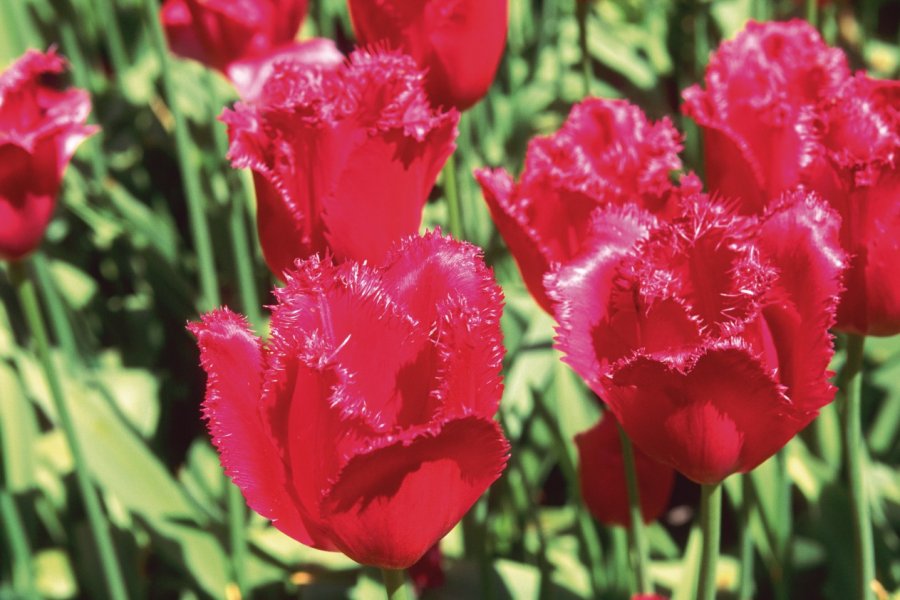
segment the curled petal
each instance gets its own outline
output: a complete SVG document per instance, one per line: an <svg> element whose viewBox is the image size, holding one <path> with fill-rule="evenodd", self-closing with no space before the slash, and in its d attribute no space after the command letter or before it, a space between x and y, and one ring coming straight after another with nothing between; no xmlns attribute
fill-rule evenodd
<svg viewBox="0 0 900 600"><path fill-rule="evenodd" d="M565 355L564 360L573 367L598 394L602 393L599 388L601 376L610 360L604 353L608 350L595 345L594 331L610 318L608 310L620 264L633 250L636 244L648 235L655 221L650 215L632 206L624 207L610 207L597 212L593 221L590 249L577 260L561 267L547 276L546 285L549 295L555 302L555 314L557 322L557 346Z"/></svg>
<svg viewBox="0 0 900 600"><path fill-rule="evenodd" d="M250 331L246 319L224 308L204 315L201 322L190 324L188 328L197 338L201 353L201 363L208 376L207 390L203 410L213 442L218 451L226 473L242 491L249 505L256 511L273 522L276 527L288 535L308 545L312 540L297 512L286 483L286 476L276 450L259 411L259 401L262 384L262 355L259 341Z"/></svg>
<svg viewBox="0 0 900 600"><path fill-rule="evenodd" d="M724 344L702 352L692 365L680 368L659 360L639 356L619 364L610 376L606 401L636 445L652 458L672 467L697 483L706 484L718 483L732 473L749 471L768 458L815 417L817 411L794 407L759 359L740 346Z"/></svg>
<svg viewBox="0 0 900 600"><path fill-rule="evenodd" d="M508 457L509 446L496 422L476 417L470 417L445 423L438 431L420 434L354 457L347 463L323 502L323 511L333 532L337 546L346 554L359 562L384 568L405 569L417 561L436 540L444 536L470 508L487 487L497 479L504 468Z"/></svg>
<svg viewBox="0 0 900 600"><path fill-rule="evenodd" d="M778 279L770 292L770 299L763 311L778 356L779 380L787 389L787 394L798 408L816 410L833 400L834 388L824 377L833 352L832 340L827 330L834 324L837 299L842 289L841 277L846 265L846 257L838 242L840 217L815 195L800 190L784 195L763 219L758 246L779 271Z"/></svg>

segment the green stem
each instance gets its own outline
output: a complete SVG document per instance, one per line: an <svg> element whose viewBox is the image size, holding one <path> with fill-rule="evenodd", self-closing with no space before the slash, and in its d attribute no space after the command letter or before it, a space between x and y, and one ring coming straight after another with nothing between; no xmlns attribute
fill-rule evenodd
<svg viewBox="0 0 900 600"><path fill-rule="evenodd" d="M128 68L129 62L121 30L119 24L116 8L113 0L96 0L96 12L100 17L104 31L104 36L114 70L117 77L122 77Z"/></svg>
<svg viewBox="0 0 900 600"><path fill-rule="evenodd" d="M591 59L589 51L588 40L588 20L590 7L588 0L574 0L578 24L579 44L581 55L581 63L584 86L584 97L591 96L592 84L593 80Z"/></svg>
<svg viewBox="0 0 900 600"><path fill-rule="evenodd" d="M34 572L27 538L15 500L12 494L6 488L0 488L0 522L7 534L11 554L13 558L13 578L15 587L21 591L22 597L32 600L38 600L39 596L34 587Z"/></svg>
<svg viewBox="0 0 900 600"><path fill-rule="evenodd" d="M787 467L787 451L783 448L776 456L776 463L778 467L779 486L778 493L778 546L776 550L780 571L780 577L775 583L775 595L778 600L785 600L789 598L792 547L793 541L792 529L793 525L791 499L792 484Z"/></svg>
<svg viewBox="0 0 900 600"><path fill-rule="evenodd" d="M630 522L629 533L629 541L631 546L632 562L635 575L638 594L653 594L653 586L649 576L649 554L640 503L640 496L634 452L631 442L621 425L617 423L622 452L629 505Z"/></svg>
<svg viewBox="0 0 900 600"><path fill-rule="evenodd" d="M716 592L716 570L719 552L721 520L722 490L721 483L701 485L701 526L703 537L703 544L698 582L698 600L714 600Z"/></svg>
<svg viewBox="0 0 900 600"><path fill-rule="evenodd" d="M235 264L235 269L241 302L244 313L257 332L262 335L261 329L263 322L260 307L260 302L253 274L253 258L250 247L246 221L246 191L239 178L239 173L229 168L226 175L232 194L229 200L229 229ZM217 121L218 113L223 106L213 91L210 104L213 134L217 154L223 158L227 153L229 145L225 125ZM214 90L214 74L208 70L209 89Z"/></svg>
<svg viewBox="0 0 900 600"><path fill-rule="evenodd" d="M805 4L806 14L806 19L814 28L818 28L818 0L806 0Z"/></svg>
<svg viewBox="0 0 900 600"><path fill-rule="evenodd" d="M384 582L387 600L408 600L412 597L408 589L406 582L405 570L385 569L381 569L382 577Z"/></svg>
<svg viewBox="0 0 900 600"><path fill-rule="evenodd" d="M60 347L64 354L69 365L74 366L80 357L78 352L73 329L63 301L59 294L56 284L52 276L46 256L39 250L32 255L32 260L39 287L48 309L52 330Z"/></svg>
<svg viewBox="0 0 900 600"><path fill-rule="evenodd" d="M753 596L753 561L754 561L752 536L750 530L750 522L754 504L753 500L755 496L752 489L751 475L747 473L740 476L742 489L739 522L741 528L740 539L740 577L738 599L743 600L750 600Z"/></svg>
<svg viewBox="0 0 900 600"><path fill-rule="evenodd" d="M10 276L16 290L28 324L37 346L38 356L43 368L62 430L70 449L74 465L77 484L97 548L109 597L115 600L124 600L127 596L124 582L110 534L96 491L92 485L80 444L74 425L51 354L45 326L34 284L25 271L25 266L20 262L13 262L10 266Z"/></svg>
<svg viewBox="0 0 900 600"><path fill-rule="evenodd" d="M244 312L257 333L262 334L261 329L262 320L260 312L260 305L253 278L253 270L243 213L245 209L244 199L233 191L229 201L229 227L239 291ZM245 528L246 518L245 502L239 488L230 481L227 481L227 500L229 539L232 566L235 582L242 592L247 592L245 570L247 547ZM216 121L220 107L216 98L214 74L207 70L208 89L213 90L210 105L211 123L217 154L222 157L226 155L228 147L227 133L222 123ZM236 173L229 170L226 176L233 185ZM233 190L238 186L228 186Z"/></svg>
<svg viewBox="0 0 900 600"><path fill-rule="evenodd" d="M846 361L840 377L844 384L844 393L843 430L846 470L851 499L851 509L854 528L854 540L856 563L856 597L862 600L872 597L871 583L875 578L873 542L866 489L864 465L866 451L861 429L861 404L862 372L865 336L850 334L847 338Z"/></svg>
<svg viewBox="0 0 900 600"><path fill-rule="evenodd" d="M448 159L444 168L444 180L445 194L448 205L448 224L451 234L455 239L460 240L464 239L460 202L458 190L457 170L456 157L454 152Z"/></svg>
<svg viewBox="0 0 900 600"><path fill-rule="evenodd" d="M161 68L161 74L165 97L174 120L174 133L178 162L187 203L189 221L194 248L197 255L201 293L199 308L203 313L220 305L218 279L215 268L212 243L206 218L203 193L193 159L192 146L187 122L176 101L176 88L171 73L171 65L165 38L159 18L159 0L145 0L146 18L150 25L152 42Z"/></svg>

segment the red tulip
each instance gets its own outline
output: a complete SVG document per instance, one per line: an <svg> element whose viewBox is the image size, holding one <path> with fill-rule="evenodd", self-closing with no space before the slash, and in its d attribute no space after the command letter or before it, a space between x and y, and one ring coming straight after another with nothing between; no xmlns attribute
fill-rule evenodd
<svg viewBox="0 0 900 600"><path fill-rule="evenodd" d="M279 64L256 103L238 104L235 111L225 111L222 118L228 125L231 144L228 156L235 167L253 168L258 204L258 230L266 260L273 273L279 276L293 265L294 259L331 251L337 260L382 260L394 241L418 231L424 204L446 159L453 152L458 112L435 112L429 106L422 87L422 75L409 57L390 53L367 54L357 50L343 67L334 71Z"/></svg>
<svg viewBox="0 0 900 600"><path fill-rule="evenodd" d="M558 344L568 362L602 398L636 445L651 458L668 465L700 484L717 483L732 473L750 471L780 448L834 398L827 367L834 350L827 330L833 323L845 259L838 243L838 217L812 194L799 191L787 194L761 217L738 216L732 205L713 202L701 195L685 199L685 216L664 224L634 207L605 209L592 223L592 250L548 277L548 291L557 302Z"/></svg>
<svg viewBox="0 0 900 600"><path fill-rule="evenodd" d="M286 274L286 286L275 290L278 303L273 309L270 341L263 347L242 317L222 308L189 327L198 337L202 364L208 375L204 413L225 470L242 490L250 506L292 538L316 548L341 551L360 563L386 568L408 568L453 527L505 467L509 446L494 418L502 390L500 372L503 350L500 322L502 295L476 248L433 233L421 237L410 236L397 245L381 268L362 261L334 265L329 258L311 257Z"/></svg>
<svg viewBox="0 0 900 600"><path fill-rule="evenodd" d="M531 294L545 310L552 313L552 304L544 289L544 277L553 265L572 261L585 250L594 219L603 206L635 204L666 217L677 212L677 197L682 191L670 182L670 172L680 169L681 137L667 118L651 124L641 109L624 101L591 98L575 105L563 127L552 136L535 138L529 143L524 170L517 185L506 171L482 169L475 172L496 225L513 255ZM682 183L686 190L699 191L700 183L692 176Z"/></svg>
<svg viewBox="0 0 900 600"><path fill-rule="evenodd" d="M64 171L79 144L98 129L85 124L92 105L87 92L77 89L59 90L48 84L47 78L64 71L65 61L52 49L45 54L31 49L0 75L0 258L11 260L20 259L37 247L52 216Z"/></svg>
<svg viewBox="0 0 900 600"><path fill-rule="evenodd" d="M408 574L418 594L420 594L424 591L441 587L445 584L446 578L442 564L443 560L443 555L439 543L436 543L415 563L408 568Z"/></svg>
<svg viewBox="0 0 900 600"><path fill-rule="evenodd" d="M292 61L304 64L337 65L344 59L331 40L317 39L302 43L294 41L307 12L307 0L166 0L161 9L160 17L172 51L182 57L196 60L227 75L243 98L253 98L262 82L271 71L275 61Z"/></svg>
<svg viewBox="0 0 900 600"><path fill-rule="evenodd" d="M505 46L508 20L508 0L384 0L376 2L369 0L348 0L354 30L360 45L371 47L382 45L410 54L421 68L427 69L427 93L435 105L466 110L485 96L493 80Z"/></svg>
<svg viewBox="0 0 900 600"><path fill-rule="evenodd" d="M705 150L707 182L711 191L729 198L740 198L744 212L762 212L769 201L801 182L800 173L812 158L813 147L805 143L797 126L804 113L835 94L850 75L845 56L839 49L827 47L814 27L803 21L750 23L736 38L721 45L711 58L705 76L706 90L694 86L684 91L683 111L702 127Z"/></svg>
<svg viewBox="0 0 900 600"><path fill-rule="evenodd" d="M599 423L589 430L574 437L579 455L579 477L582 496L587 507L597 520L608 525L630 526L629 502L625 476L625 471L618 428L615 418L608 413ZM637 448L633 448L638 481L642 520L648 523L658 518L667 507L674 483L674 471L669 467L653 460Z"/></svg>
<svg viewBox="0 0 900 600"><path fill-rule="evenodd" d="M864 335L892 335L900 333L900 278L896 275L900 257L900 115L900 84L896 81L878 81L859 74L846 83L840 94L806 123L809 144L817 150L816 159L807 171L806 183L821 194L842 216L841 245L850 255L850 266L845 277L846 288L838 312L836 328Z"/></svg>

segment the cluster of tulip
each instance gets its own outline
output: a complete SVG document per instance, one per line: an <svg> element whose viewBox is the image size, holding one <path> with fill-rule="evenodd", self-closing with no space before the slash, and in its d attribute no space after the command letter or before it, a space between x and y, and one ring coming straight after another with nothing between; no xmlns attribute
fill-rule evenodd
<svg viewBox="0 0 900 600"><path fill-rule="evenodd" d="M166 0L160 16L172 51L218 70L231 81L242 100L225 112L232 166L253 170L260 244L269 269L279 281L266 343L255 337L246 319L221 307L191 325L208 379L203 411L223 466L253 508L288 536L387 570L410 568L451 529L504 470L511 448L495 418L502 391L502 294L478 247L435 231L419 235L424 205L455 145L459 114L479 101L490 87L505 44L507 0L427 2L349 0L358 48L346 58L330 40L294 41L306 11L306 0ZM795 22L751 24L712 54L704 85L684 90L684 110L702 129L706 180L682 170L682 137L667 117L654 123L627 101L589 98L576 105L558 132L531 140L519 182L503 170L475 171L491 214L535 300L557 323L556 347L608 409L600 422L577 438L583 499L599 521L629 526L656 519L667 506L676 471L702 485L707 505L726 476L753 470L808 425L835 396L828 368L833 352L831 328L856 336L900 334L900 173L900 84L851 73L842 51L826 46L812 26ZM14 262L36 248L52 215L63 171L78 146L95 128L85 124L91 102L81 90L58 91L45 77L63 71L64 60L54 50L28 53L0 77L0 256ZM708 572L701 579L701 596L713 594Z"/></svg>

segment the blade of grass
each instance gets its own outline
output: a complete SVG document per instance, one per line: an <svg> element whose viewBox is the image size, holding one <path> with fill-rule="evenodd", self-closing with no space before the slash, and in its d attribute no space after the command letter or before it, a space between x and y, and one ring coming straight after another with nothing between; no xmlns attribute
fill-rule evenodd
<svg viewBox="0 0 900 600"><path fill-rule="evenodd" d="M638 593L649 595L653 593L653 587L649 577L649 552L646 537L644 533L644 524L641 510L639 490L634 452L631 442L621 425L617 423L623 459L630 515L629 540L631 548L632 562Z"/></svg>
<svg viewBox="0 0 900 600"><path fill-rule="evenodd" d="M149 24L153 47L160 65L164 95L174 121L174 133L177 157L187 204L190 228L198 263L201 294L198 304L200 312L211 310L220 304L218 278L215 268L213 248L206 217L203 193L198 177L199 171L194 164L191 140L187 122L176 101L175 84L171 74L171 64L166 41L159 18L159 0L144 0L147 21Z"/></svg>
<svg viewBox="0 0 900 600"><path fill-rule="evenodd" d="M34 283L27 273L25 265L21 262L15 262L10 265L10 277L15 288L29 328L37 347L37 353L45 375L64 435L71 451L77 484L87 515L92 535L97 548L108 594L115 600L125 600L127 596L125 585L105 517L103 513L96 490L91 482L80 444L58 374L51 355L46 329Z"/></svg>

